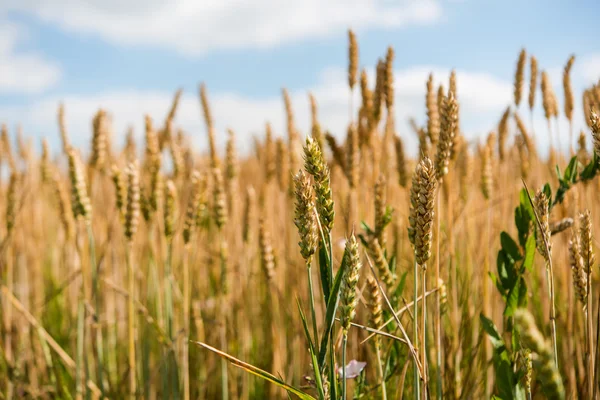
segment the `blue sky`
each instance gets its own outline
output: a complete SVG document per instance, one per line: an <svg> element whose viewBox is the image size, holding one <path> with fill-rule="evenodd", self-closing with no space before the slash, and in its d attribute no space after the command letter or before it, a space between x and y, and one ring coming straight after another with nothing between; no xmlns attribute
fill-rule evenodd
<svg viewBox="0 0 600 400"><path fill-rule="evenodd" d="M91 115L100 106L111 112L116 137L121 137L127 126L132 124L140 136L144 112L162 122L174 90L181 86L185 93L177 123L195 137L199 149L206 146L196 94L199 81L206 81L220 131L230 126L237 130L243 145L247 145L251 134L260 131L266 120L272 121L280 134L284 126L280 89L285 85L291 92L301 131L308 129L308 90L315 92L325 126L342 133L347 122L348 92L344 86L347 57L347 28L352 27L358 34L361 66L372 72L372 67L390 44L395 49L398 130L411 142L413 138L403 122L411 115L422 123L426 75L432 70L439 82L445 82L450 68L459 71L459 100L463 103L461 121L468 137L475 138L492 128L511 98L515 61L522 46L537 57L542 69L549 70L556 93L562 99L561 70L570 54L578 56L572 76L578 104L581 89L600 78L600 30L595 19L600 13L600 3L590 0L574 2L564 1L386 0L343 0L292 2L273 0L227 0L198 2L183 0L131 0L124 5L118 0L4 0L0 6L0 120L13 127L20 122L27 134L37 138L44 135L57 144L55 113L58 102L65 101L69 126L75 143L86 144L90 137ZM536 125L543 126L542 112L536 111ZM583 126L579 103L578 124Z"/></svg>

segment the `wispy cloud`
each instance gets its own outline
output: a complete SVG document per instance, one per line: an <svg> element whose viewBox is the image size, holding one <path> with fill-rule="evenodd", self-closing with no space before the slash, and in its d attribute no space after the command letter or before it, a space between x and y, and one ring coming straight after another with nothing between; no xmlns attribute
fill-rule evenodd
<svg viewBox="0 0 600 400"><path fill-rule="evenodd" d="M21 52L17 50L17 45L27 34L23 27L15 24L0 20L0 93L11 93L15 94L26 93L38 93L52 86L58 82L61 76L61 72L59 66L54 62L49 60L38 54L30 52Z"/></svg>
<svg viewBox="0 0 600 400"><path fill-rule="evenodd" d="M313 0L294 2L275 0L209 0L205 1L185 0L113 1L99 0L60 0L49 2L41 2L34 0L5 0L0 10L17 10L30 13L70 31L96 34L108 41L118 44L157 46L175 49L182 53L195 55L218 49L249 48L264 48L305 39L327 37L343 31L350 26L357 29L368 28L396 28L408 25L434 23L440 18L442 11L437 0L369 0L331 0L327 1Z"/></svg>

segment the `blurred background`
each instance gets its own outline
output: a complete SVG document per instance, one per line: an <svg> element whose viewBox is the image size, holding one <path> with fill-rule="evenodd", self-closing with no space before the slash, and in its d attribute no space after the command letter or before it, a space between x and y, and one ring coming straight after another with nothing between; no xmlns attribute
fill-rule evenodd
<svg viewBox="0 0 600 400"><path fill-rule="evenodd" d="M185 90L175 123L193 136L198 151L208 147L198 99L198 83L206 82L221 146L225 141L225 128L236 130L241 151L251 150L252 134L263 134L265 121L272 121L277 136L285 133L285 118L281 87L289 89L301 133L309 132L309 91L316 95L322 125L340 138L345 135L349 103L347 84L347 28L353 28L357 34L360 48L360 66L368 71L371 85L374 81L374 66L390 44L395 50L396 122L409 151L415 155L418 143L407 122L413 116L420 125L425 122L425 83L429 72L434 72L437 83L447 82L449 70L456 68L461 109L461 126L467 139L483 138L511 101L514 67L521 47L537 57L541 69L547 71L562 105L561 73L570 54L577 56L571 75L575 94L599 78L600 50L598 19L600 3L593 0L569 1L373 0L307 0L296 2L273 0L248 1L244 0L195 1L187 0L1 0L0 5L0 121L9 125L11 133L20 123L26 135L35 139L46 136L55 151L60 147L56 116L59 101L65 103L68 128L75 146L90 142L92 116L101 106L111 114L115 144L121 144L130 125L139 138L143 133L143 116L146 112L161 121L168 111L174 93L179 87ZM534 126L542 153L549 143L538 91ZM575 133L584 125L581 97L575 98ZM566 118L560 131L567 134ZM353 104L359 107L358 93Z"/></svg>

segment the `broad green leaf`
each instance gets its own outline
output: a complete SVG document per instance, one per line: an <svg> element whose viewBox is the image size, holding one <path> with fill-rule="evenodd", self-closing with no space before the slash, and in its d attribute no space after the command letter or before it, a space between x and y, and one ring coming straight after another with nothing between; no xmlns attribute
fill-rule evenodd
<svg viewBox="0 0 600 400"><path fill-rule="evenodd" d="M495 349L501 350L506 348L504 341L502 338L495 325L491 320L487 318L482 314L480 314L480 320L483 328L490 338L492 345Z"/></svg>
<svg viewBox="0 0 600 400"><path fill-rule="evenodd" d="M518 308L519 302L520 288L520 284L521 280L519 279L514 286L510 289L508 294L506 298L506 304L504 314L505 317L509 317L513 315L515 310Z"/></svg>
<svg viewBox="0 0 600 400"><path fill-rule="evenodd" d="M527 239L525 246L525 256L522 264L524 269L531 271L536 251L536 246L535 237L531 234Z"/></svg>
<svg viewBox="0 0 600 400"><path fill-rule="evenodd" d="M512 368L510 361L505 358L495 353L493 358L496 375L496 382L495 382L500 398L507 400L511 400L514 399L513 393L514 391L514 376Z"/></svg>
<svg viewBox="0 0 600 400"><path fill-rule="evenodd" d="M566 182L567 181L571 183L574 183L577 175L578 163L577 156L573 156L575 157L572 157L565 171L563 178Z"/></svg>
<svg viewBox="0 0 600 400"><path fill-rule="evenodd" d="M509 234L503 231L500 235L501 242L502 248L514 261L519 261L522 257L519 247Z"/></svg>
<svg viewBox="0 0 600 400"><path fill-rule="evenodd" d="M238 367L256 376L274 384L297 396L303 400L316 400L315 398L304 392L294 387L287 384L275 376L259 368L238 359L230 355L204 343L196 341L189 341L211 351Z"/></svg>

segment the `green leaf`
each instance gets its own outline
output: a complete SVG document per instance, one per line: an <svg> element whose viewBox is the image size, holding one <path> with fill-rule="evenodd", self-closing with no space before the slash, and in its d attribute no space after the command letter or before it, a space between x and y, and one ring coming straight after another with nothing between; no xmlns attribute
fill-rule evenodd
<svg viewBox="0 0 600 400"><path fill-rule="evenodd" d="M597 174L599 166L600 166L600 161L595 151L592 159L589 163L582 171L580 175L581 180L586 181L590 180L591 179Z"/></svg>
<svg viewBox="0 0 600 400"><path fill-rule="evenodd" d="M480 319L482 326L484 330L488 335L494 348L501 350L506 348L505 343L497 329L495 325L491 320L487 318L480 312Z"/></svg>
<svg viewBox="0 0 600 400"><path fill-rule="evenodd" d="M323 384L320 371L319 372L318 363L315 353L314 353L313 349L309 349L311 358L312 360L313 371L315 378L315 385L319 396L319 400L325 400L325 396Z"/></svg>
<svg viewBox="0 0 600 400"><path fill-rule="evenodd" d="M388 264L391 273L396 273L397 265L397 258L395 254L389 259Z"/></svg>
<svg viewBox="0 0 600 400"><path fill-rule="evenodd" d="M396 288L394 292L393 297L397 298L401 297L402 294L405 286L407 274L408 274L408 271L405 271L402 275Z"/></svg>
<svg viewBox="0 0 600 400"><path fill-rule="evenodd" d="M504 299L505 295L505 291L503 287L502 286L501 282L496 275L491 272L488 272L488 275L499 292L502 296Z"/></svg>
<svg viewBox="0 0 600 400"><path fill-rule="evenodd" d="M522 257L519 247L509 234L503 231L500 235L500 237L502 248L514 261L519 261Z"/></svg>
<svg viewBox="0 0 600 400"><path fill-rule="evenodd" d="M520 291L520 284L521 280L519 279L516 283L510 290L506 298L506 304L504 312L504 317L509 317L513 315L515 310L518 308L519 299Z"/></svg>
<svg viewBox="0 0 600 400"><path fill-rule="evenodd" d="M532 269L536 251L536 246L535 237L531 234L527 239L525 246L525 256L522 265L524 269L531 271Z"/></svg>
<svg viewBox="0 0 600 400"><path fill-rule="evenodd" d="M374 234L374 232L365 221L361 221L361 228L365 231L368 236L370 236Z"/></svg>
<svg viewBox="0 0 600 400"><path fill-rule="evenodd" d="M309 350L313 353L315 353L315 351L313 343L308 326L305 315L301 307L300 301L297 297L296 300L301 319L303 326L304 331L309 345Z"/></svg>
<svg viewBox="0 0 600 400"><path fill-rule="evenodd" d="M324 295L325 302L327 303L330 295L331 279L329 264L329 256L326 242L322 239L319 246L319 262L320 276L321 284Z"/></svg>
<svg viewBox="0 0 600 400"><path fill-rule="evenodd" d="M303 400L316 400L315 398L304 392L294 387L287 384L275 376L259 368L244 362L230 355L204 343L196 341L189 341L211 351L238 367L258 377L274 384L297 396Z"/></svg>
<svg viewBox="0 0 600 400"><path fill-rule="evenodd" d="M517 277L514 262L507 254L504 250L499 250L497 258L497 268L498 276L502 284L502 286L505 291L509 291L514 285Z"/></svg>
<svg viewBox="0 0 600 400"><path fill-rule="evenodd" d="M498 394L500 398L508 400L510 399L514 399L513 393L514 383L514 375L511 364L507 357L502 357L507 353L503 351L502 355L494 354L494 366L496 374L496 386L498 390Z"/></svg>
<svg viewBox="0 0 600 400"><path fill-rule="evenodd" d="M319 365L322 369L324 363L327 351L327 345L332 328L335 320L335 316L339 300L339 293L344 272L347 267L347 263L348 257L347 250L345 250L340 267L336 275L332 290L327 303L324 333L321 340L321 344L319 348L319 358L318 356Z"/></svg>
<svg viewBox="0 0 600 400"><path fill-rule="evenodd" d="M526 307L527 303L527 285L523 277L520 278L519 290L518 303L518 307L521 308Z"/></svg>
<svg viewBox="0 0 600 400"><path fill-rule="evenodd" d="M573 156L575 157L572 157L565 171L563 178L566 182L567 181L571 183L574 183L577 175L578 163L577 156Z"/></svg>
<svg viewBox="0 0 600 400"><path fill-rule="evenodd" d="M546 183L543 188L542 190L548 200L552 199L552 190L549 184L550 183Z"/></svg>

